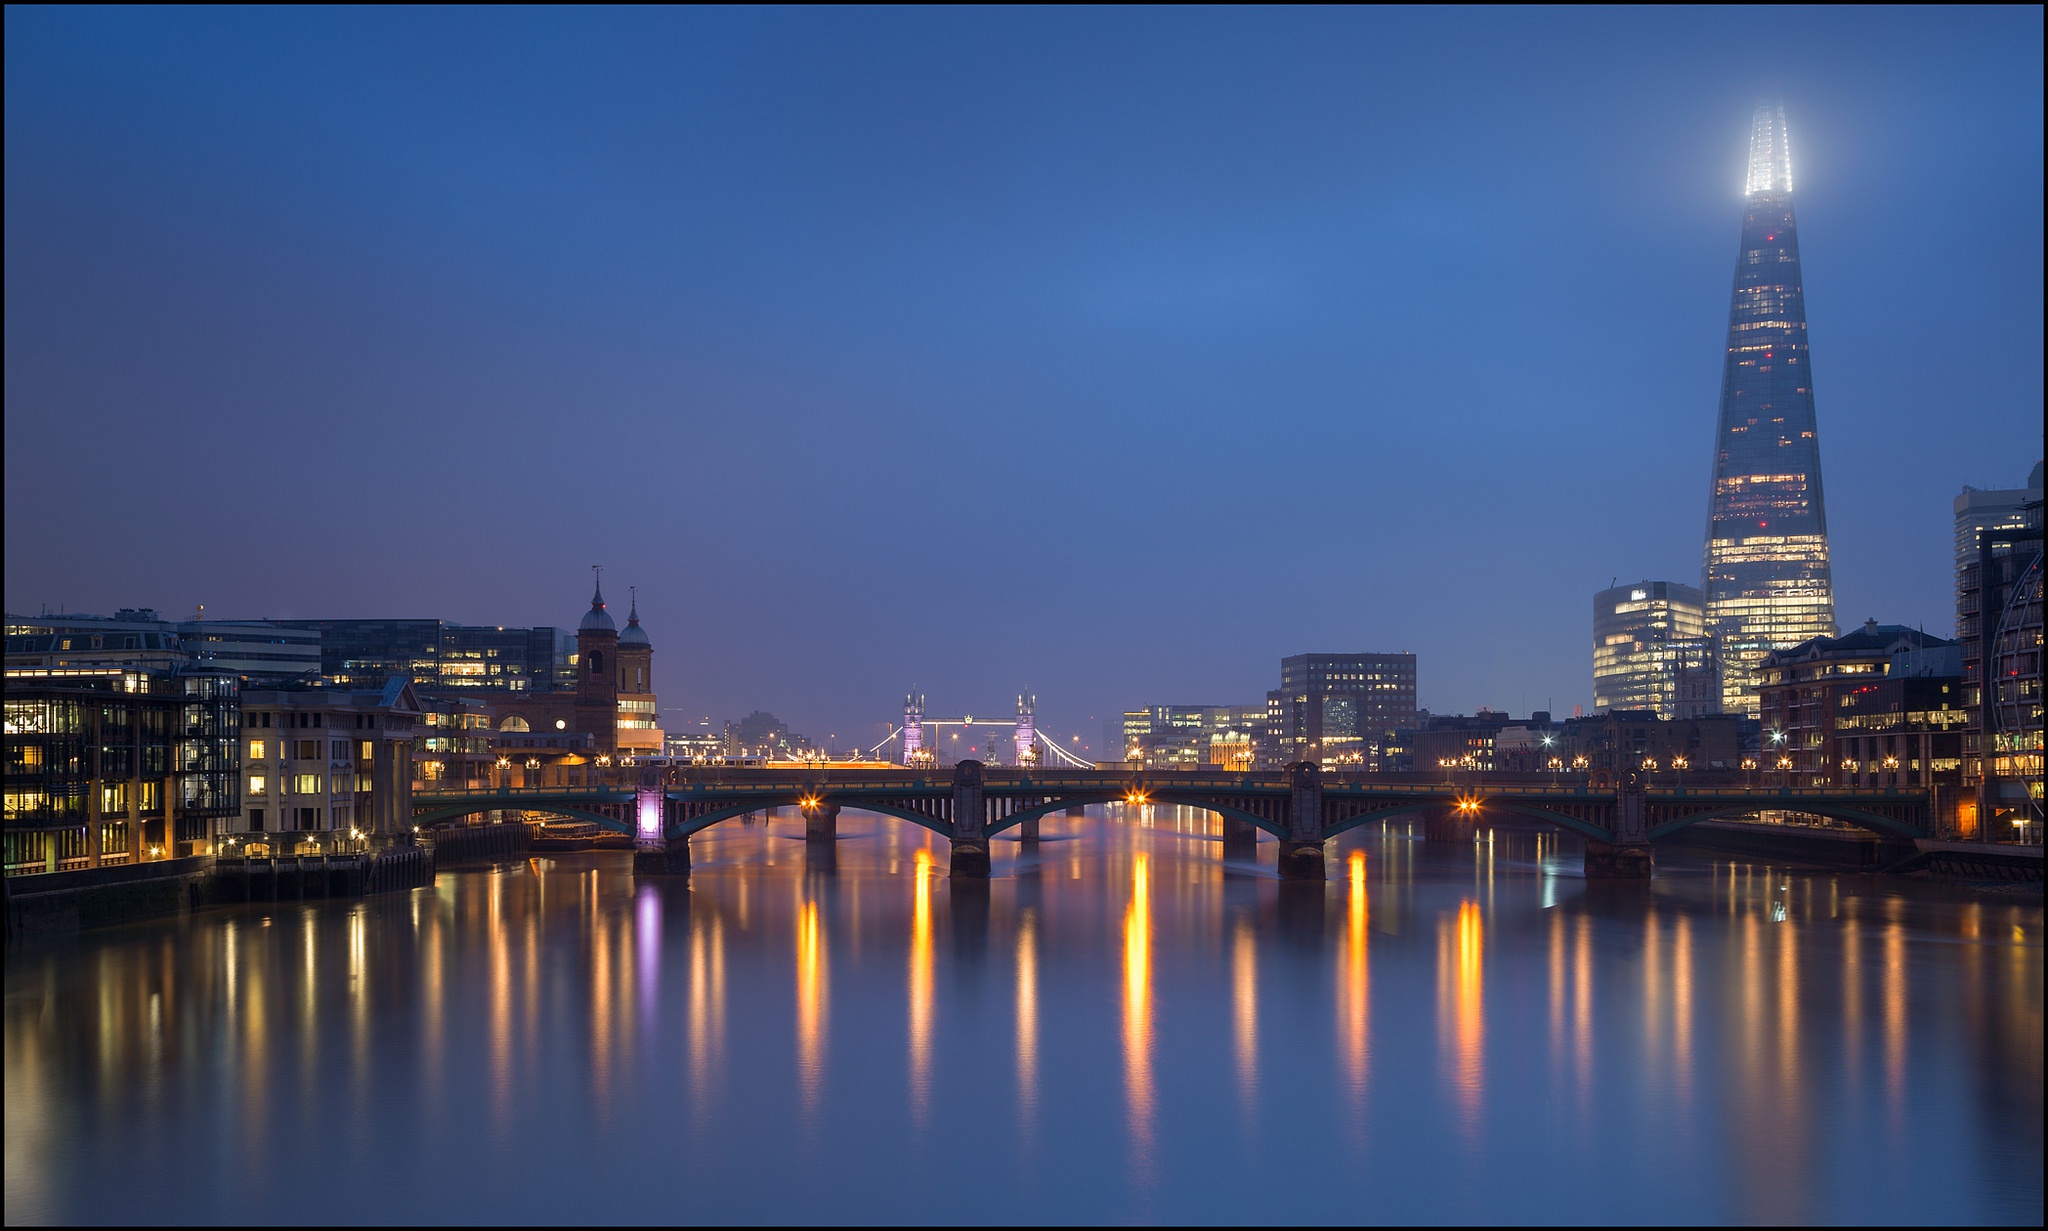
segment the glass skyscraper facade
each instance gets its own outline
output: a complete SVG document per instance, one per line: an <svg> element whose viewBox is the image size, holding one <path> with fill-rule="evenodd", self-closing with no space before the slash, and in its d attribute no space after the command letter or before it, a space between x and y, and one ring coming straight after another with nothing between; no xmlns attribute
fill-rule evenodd
<svg viewBox="0 0 2048 1231"><path fill-rule="evenodd" d="M1718 686L1710 639L1705 636L1702 592L1677 582L1648 581L1602 590L1595 595L1593 669L1596 712L1649 711L1664 719L1694 718L1719 710Z"/></svg>
<svg viewBox="0 0 2048 1231"><path fill-rule="evenodd" d="M1717 643L1724 711L1752 715L1757 712L1756 665L1770 651L1836 632L1815 412L1786 125L1782 106L1768 105L1757 110L1752 131L1745 212L1728 325L1704 567L1705 620Z"/></svg>

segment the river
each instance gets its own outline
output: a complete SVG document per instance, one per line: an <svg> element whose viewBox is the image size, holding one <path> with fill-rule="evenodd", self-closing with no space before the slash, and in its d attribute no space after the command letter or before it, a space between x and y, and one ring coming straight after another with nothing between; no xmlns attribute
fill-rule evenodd
<svg viewBox="0 0 2048 1231"><path fill-rule="evenodd" d="M434 888L357 900L250 903L13 948L4 973L6 1222L1168 1221L2039 1222L2043 1197L2043 901L1897 879L1803 872L1664 848L1651 884L1587 883L1574 839L1524 830L1484 830L1473 846L1431 846L1400 824L1333 840L1326 886L1282 885L1263 842L1260 866L1227 864L1203 814L1162 807L1047 818L1042 842L995 841L991 881L952 881L944 841L905 823L847 811L830 848L809 847L798 819L724 825L696 839L690 878L634 878L626 854L572 855L443 869Z"/></svg>

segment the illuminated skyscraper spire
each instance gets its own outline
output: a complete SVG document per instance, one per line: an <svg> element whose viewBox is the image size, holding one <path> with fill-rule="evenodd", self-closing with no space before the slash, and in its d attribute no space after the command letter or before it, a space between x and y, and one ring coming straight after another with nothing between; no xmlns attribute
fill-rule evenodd
<svg viewBox="0 0 2048 1231"><path fill-rule="evenodd" d="M1786 126L1782 104L1759 107L1753 123L1745 211L1727 334L1703 583L1708 628L1718 641L1724 710L1752 714L1757 710L1754 669L1765 653L1836 632L1819 454Z"/></svg>
<svg viewBox="0 0 2048 1231"><path fill-rule="evenodd" d="M1745 194L1751 196L1761 193L1791 193L1792 187L1788 134L1782 104L1770 104L1758 108L1753 121L1748 172Z"/></svg>

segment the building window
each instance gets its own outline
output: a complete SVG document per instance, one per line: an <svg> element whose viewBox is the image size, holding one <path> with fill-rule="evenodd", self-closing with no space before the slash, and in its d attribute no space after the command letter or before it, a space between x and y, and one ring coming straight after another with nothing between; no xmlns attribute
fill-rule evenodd
<svg viewBox="0 0 2048 1231"><path fill-rule="evenodd" d="M251 740L249 744L249 757L252 761L266 759L266 746L263 740Z"/></svg>
<svg viewBox="0 0 2048 1231"><path fill-rule="evenodd" d="M253 808L248 811L248 831L253 832L262 832L265 828L265 809L259 808Z"/></svg>
<svg viewBox="0 0 2048 1231"><path fill-rule="evenodd" d="M264 797L267 793L267 777L261 774L253 774L248 776L247 787L247 794L252 797Z"/></svg>

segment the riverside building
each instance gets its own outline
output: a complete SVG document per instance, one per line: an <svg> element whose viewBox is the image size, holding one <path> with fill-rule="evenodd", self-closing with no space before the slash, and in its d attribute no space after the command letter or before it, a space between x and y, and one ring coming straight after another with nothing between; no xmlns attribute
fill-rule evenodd
<svg viewBox="0 0 2048 1231"><path fill-rule="evenodd" d="M4 864L8 876L209 854L217 835L231 826L238 807L239 680L235 676L208 670L140 663L48 666L11 664L6 671ZM136 653L147 658L161 649L138 640Z"/></svg>
<svg viewBox="0 0 2048 1231"><path fill-rule="evenodd" d="M1704 619L1718 651L1723 710L1753 715L1758 712L1756 669L1766 654L1837 632L1788 138L1782 105L1760 107L1753 120L1744 217L1727 330L1704 568Z"/></svg>

